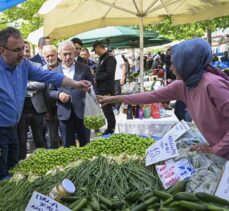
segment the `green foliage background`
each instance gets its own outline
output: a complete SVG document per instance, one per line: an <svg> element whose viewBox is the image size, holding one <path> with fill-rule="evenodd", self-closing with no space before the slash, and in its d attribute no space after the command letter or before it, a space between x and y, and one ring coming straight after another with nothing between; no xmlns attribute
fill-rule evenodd
<svg viewBox="0 0 229 211"><path fill-rule="evenodd" d="M229 15L224 17L216 18L214 19L200 22L191 24L177 25L172 25L170 17L166 17L160 24L154 25L145 25L145 29L149 30L153 30L158 32L162 35L173 40L177 40L188 39L195 37L202 37L207 31L210 32L220 28L225 28L229 27ZM0 29L1 29L9 25L14 26L20 29L22 33L24 38L27 38L28 34L33 31L39 28L43 25L43 19L36 14L40 8L45 1L46 0L28 0L18 6L12 8L0 13ZM137 25L133 27L138 27Z"/></svg>
<svg viewBox="0 0 229 211"><path fill-rule="evenodd" d="M37 15L37 13L40 8L45 1L46 0L27 0L20 5L9 9L2 12L1 16L0 17L0 28L4 28L6 26L10 25L16 27L20 29L22 33L24 38L26 38L27 37L29 33L39 28L43 25L43 19Z"/></svg>

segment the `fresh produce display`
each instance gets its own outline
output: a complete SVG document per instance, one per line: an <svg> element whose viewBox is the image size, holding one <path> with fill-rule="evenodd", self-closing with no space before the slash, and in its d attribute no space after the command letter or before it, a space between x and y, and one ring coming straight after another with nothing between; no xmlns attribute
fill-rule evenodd
<svg viewBox="0 0 229 211"><path fill-rule="evenodd" d="M96 192L111 198L115 195L120 199L124 199L128 193L143 193L149 190L154 190L163 189L158 178L156 171L152 171L146 168L143 161L134 160L124 156L122 156L117 159L112 158L100 157L95 159L91 161L90 160L86 161L81 165L79 165L77 169L78 173L75 179L76 186L78 190L77 196L89 196ZM128 161L125 161L126 157ZM131 158L134 159L135 157Z"/></svg>
<svg viewBox="0 0 229 211"><path fill-rule="evenodd" d="M86 128L91 129L98 129L102 127L106 124L104 115L93 115L89 116L85 115L84 120L84 124Z"/></svg>
<svg viewBox="0 0 229 211"><path fill-rule="evenodd" d="M106 210L129 211L194 211L198 210L209 211L227 211L229 208L229 201L223 199L212 195L200 192L196 193L191 193L183 192L185 188L185 182L183 181L174 186L172 190L164 191L150 190L142 194L138 192L128 192L122 200L116 195L109 197L96 192L92 195L87 197L67 197L62 199L62 203L66 206L73 210L90 210L94 211L101 210L108 211Z"/></svg>
<svg viewBox="0 0 229 211"><path fill-rule="evenodd" d="M30 173L38 175L43 175L48 171L58 166L66 166L70 163L79 159L89 159L95 156L104 154L109 155L120 155L121 153L125 153L128 155L135 155L144 156L146 150L154 141L153 139L138 137L140 136L125 134L116 134L106 139L101 138L97 139L84 147L80 148L75 147L65 148L61 148L54 150L39 149L37 150L25 160L19 163L12 171L14 173L28 174Z"/></svg>
<svg viewBox="0 0 229 211"><path fill-rule="evenodd" d="M165 191L161 183L161 174L156 172L156 165L146 166L145 165L144 156L146 150L155 140L132 135L122 134L116 134L108 138L97 138L89 144L81 148L76 147L62 148L55 150L38 149L25 160L19 163L12 171L15 175L8 181L0 181L0 211L10 211L12 210L21 211L25 209L31 196L34 191L47 195L65 179L68 179L74 183L76 190L74 193L67 196L62 196L58 198L59 202L74 211L147 211L194 211L198 210L221 211L229 211L229 201L223 199L213 195L221 176L226 160L215 155L196 152L190 152L189 147L194 143L202 143L197 136L190 131L177 140L177 145L180 155L170 160L170 164L173 162L177 164L177 169L182 166L182 171L179 171L182 176L186 168L192 167L192 173L183 180ZM157 166L163 168L165 162L161 161ZM164 169L166 172L165 176L171 175L171 171ZM90 127L97 127L93 119Z"/></svg>
<svg viewBox="0 0 229 211"><path fill-rule="evenodd" d="M219 181L222 174L223 168L227 160L223 158L212 154L206 154L202 153L192 152L185 150L180 150L180 155L173 160L177 161L184 158L189 160L189 161L195 169L194 173L189 180L186 187L186 191L189 192L204 192L212 194L214 194L215 191Z"/></svg>
<svg viewBox="0 0 229 211"><path fill-rule="evenodd" d="M87 200L96 193L100 195L98 199L100 201L105 201L103 195L112 199L114 195L119 200L128 200L131 204L139 197L145 193L154 190L160 190L161 188L160 182L155 173L145 167L142 161L136 160L136 156L105 157L101 156L91 160L79 161L70 165L63 170L55 172L39 177L32 176L26 177L27 176L19 177L15 176L12 180L7 183L0 182L0 210L8 211L9 210L24 210L34 190L43 194L48 195L54 186L59 183L64 179L69 179L74 183L77 189L74 196L67 197L66 201L71 202L80 197ZM78 201L75 205L74 207L78 205ZM73 210L77 210L75 207Z"/></svg>

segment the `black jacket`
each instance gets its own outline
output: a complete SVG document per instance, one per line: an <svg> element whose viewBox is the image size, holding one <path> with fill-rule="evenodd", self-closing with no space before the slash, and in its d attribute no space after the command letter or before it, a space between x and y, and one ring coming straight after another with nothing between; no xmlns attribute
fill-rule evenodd
<svg viewBox="0 0 229 211"><path fill-rule="evenodd" d="M43 58L38 54L35 55L35 56L30 59L30 61L41 64L42 66L45 65L45 61L41 59Z"/></svg>
<svg viewBox="0 0 229 211"><path fill-rule="evenodd" d="M97 90L104 91L114 92L114 81L116 66L116 60L114 56L108 52L105 52L104 54L100 56L99 63L99 64L96 71L96 84Z"/></svg>

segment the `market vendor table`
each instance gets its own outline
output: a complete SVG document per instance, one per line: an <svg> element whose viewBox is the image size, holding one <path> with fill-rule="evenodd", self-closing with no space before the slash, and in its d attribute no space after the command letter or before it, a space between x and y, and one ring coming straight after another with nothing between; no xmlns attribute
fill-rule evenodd
<svg viewBox="0 0 229 211"><path fill-rule="evenodd" d="M161 137L169 130L179 121L174 114L174 113L173 109L172 111L166 111L166 113L170 116L157 119L149 118L151 119L126 119L126 114L119 114L116 118L116 128L115 133L124 133L141 135Z"/></svg>

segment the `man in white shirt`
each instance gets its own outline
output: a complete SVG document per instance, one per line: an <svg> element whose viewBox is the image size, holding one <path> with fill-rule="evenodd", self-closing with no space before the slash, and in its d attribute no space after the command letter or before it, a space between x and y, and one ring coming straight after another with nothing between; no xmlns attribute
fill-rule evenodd
<svg viewBox="0 0 229 211"><path fill-rule="evenodd" d="M125 84L126 74L127 68L124 60L121 54L117 54L115 57L117 64L116 63L115 78L115 95L121 95L121 86ZM116 115L120 112L119 111L121 104L116 104L115 103L114 112Z"/></svg>
<svg viewBox="0 0 229 211"><path fill-rule="evenodd" d="M85 92L80 91L76 91L69 87L61 88L57 88L50 91L50 97L57 99L57 115L59 122L60 129L64 147L75 146L75 135L76 133L81 147L89 142L90 138L90 130L86 129L83 122L84 114L84 110ZM77 62L74 60L75 56L74 54L75 48L71 41L67 41L60 44L59 49L59 53L62 63L56 69L56 71L61 72L66 76L76 81L78 81L84 78L92 82L93 83L92 75L89 66L83 63Z"/></svg>

